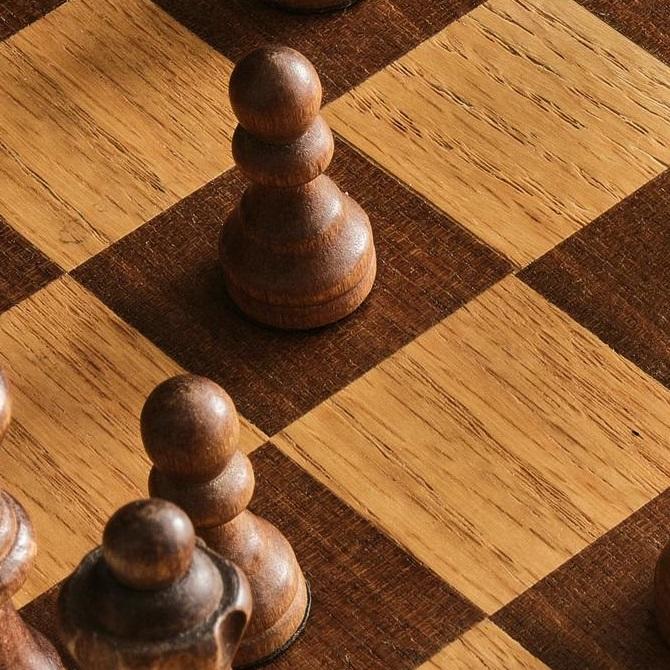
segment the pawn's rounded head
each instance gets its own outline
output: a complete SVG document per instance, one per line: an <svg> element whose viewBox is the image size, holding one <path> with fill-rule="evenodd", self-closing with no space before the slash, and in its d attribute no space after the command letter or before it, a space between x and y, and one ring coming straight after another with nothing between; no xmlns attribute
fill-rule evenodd
<svg viewBox="0 0 670 670"><path fill-rule="evenodd" d="M11 415L11 399L8 382L6 376L0 368L0 441L4 436L10 423Z"/></svg>
<svg viewBox="0 0 670 670"><path fill-rule="evenodd" d="M316 70L309 60L296 50L281 46L270 46L256 49L243 58L234 69L230 79L229 92L232 107L242 127L257 138L273 143L291 142L305 132L319 114L322 97L322 86Z"/></svg>
<svg viewBox="0 0 670 670"><path fill-rule="evenodd" d="M111 517L104 530L102 548L104 561L117 581L135 590L157 590L169 586L185 575L191 565L195 548L195 531L189 517L177 506L169 502L154 498L130 503L121 508Z"/></svg>
<svg viewBox="0 0 670 670"><path fill-rule="evenodd" d="M231 397L217 384L208 378L187 374L169 378L157 386L146 400L141 416L141 431L144 447L156 468L163 474L186 481L206 481L214 478L222 472L230 458L238 448L240 426L236 409Z"/></svg>

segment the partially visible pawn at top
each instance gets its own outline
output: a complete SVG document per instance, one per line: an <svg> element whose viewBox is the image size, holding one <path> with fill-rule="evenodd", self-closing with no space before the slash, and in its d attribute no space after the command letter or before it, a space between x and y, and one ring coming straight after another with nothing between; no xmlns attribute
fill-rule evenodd
<svg viewBox="0 0 670 670"><path fill-rule="evenodd" d="M265 47L252 52L240 61L232 73L229 90L232 107L239 121L233 137L233 155L238 168L252 182L222 228L219 249L225 284L231 298L247 316L263 324L286 329L308 329L330 324L352 313L368 296L376 277L376 254L369 219L360 206L323 173L333 157L334 142L331 130L319 112L322 98L321 82L312 64L300 53L287 47Z"/></svg>

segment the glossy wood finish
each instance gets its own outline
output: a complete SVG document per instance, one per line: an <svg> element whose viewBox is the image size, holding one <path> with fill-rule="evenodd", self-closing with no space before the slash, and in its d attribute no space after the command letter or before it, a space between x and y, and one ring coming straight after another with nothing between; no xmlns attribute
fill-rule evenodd
<svg viewBox="0 0 670 670"><path fill-rule="evenodd" d="M668 68L571 0L493 0L482 5L332 104L325 112L332 128L518 265L527 265L664 170L670 161L670 88L666 86Z"/></svg>
<svg viewBox="0 0 670 670"><path fill-rule="evenodd" d="M211 548L241 567L249 579L255 605L252 618L235 660L236 667L260 662L283 650L294 641L308 614L308 592L304 577L289 543L276 527L246 509L254 491L254 475L250 461L239 449L239 422L234 404L222 388L208 379L191 375L181 375L167 380L158 386L147 399L141 415L142 440L154 464L149 481L150 494L175 502L189 514L198 532Z"/></svg>
<svg viewBox="0 0 670 670"><path fill-rule="evenodd" d="M37 549L32 526L24 509L13 497L0 490L0 670L62 670L62 665L56 650L42 635L27 625L18 614L12 602L12 597L22 586L33 563ZM0 443L2 442L11 418L11 401L7 379L0 368Z"/></svg>
<svg viewBox="0 0 670 670"><path fill-rule="evenodd" d="M243 312L260 323L286 329L309 329L333 323L350 314L364 301L372 287L376 274L376 255L369 218L353 199L343 194L323 172L330 163L334 148L332 133L319 112L322 90L318 76L310 62L295 50L284 47L268 47L252 52L236 66L230 81L231 104L240 122L233 137L233 153L237 166L253 182L221 230L220 259L229 295Z"/></svg>
<svg viewBox="0 0 670 670"><path fill-rule="evenodd" d="M62 587L58 607L61 639L81 670L169 670L182 667L191 670L229 670L238 645L251 613L251 595L246 577L236 566L196 543L194 529L187 515L175 505L162 500L140 500L128 504L114 514L105 528L102 547L91 552Z"/></svg>

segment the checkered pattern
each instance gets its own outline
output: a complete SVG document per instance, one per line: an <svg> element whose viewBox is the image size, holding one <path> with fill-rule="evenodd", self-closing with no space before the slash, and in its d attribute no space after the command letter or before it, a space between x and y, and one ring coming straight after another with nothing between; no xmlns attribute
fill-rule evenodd
<svg viewBox="0 0 670 670"><path fill-rule="evenodd" d="M230 391L242 416L242 448L251 454L259 482L254 506L288 535L314 588L314 613L305 637L274 665L279 668L434 670L481 668L546 670L666 668L670 655L655 629L651 601L653 564L668 534L670 363L670 13L663 2L602 0L363 0L351 9L326 16L290 15L252 0L67 0L6 0L0 10L0 142L0 361L12 380L16 414L0 459L0 485L26 504L36 527L41 551L19 601L28 620L54 638L52 611L58 583L99 539L104 520L123 502L145 494L148 465L139 443L138 417L143 400L156 382L183 369L212 377ZM330 176L370 214L379 258L378 280L369 299L354 315L331 327L308 333L275 332L247 322L225 296L216 257L217 232L245 186L229 154L234 121L227 99L227 79L237 57L268 41L289 44L312 58L322 76L327 102L324 112L338 139Z"/></svg>

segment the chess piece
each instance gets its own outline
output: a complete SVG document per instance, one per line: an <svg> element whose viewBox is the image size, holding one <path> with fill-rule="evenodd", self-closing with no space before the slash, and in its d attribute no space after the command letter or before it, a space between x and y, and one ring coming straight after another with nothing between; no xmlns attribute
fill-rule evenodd
<svg viewBox="0 0 670 670"><path fill-rule="evenodd" d="M345 9L355 4L360 0L266 0L270 4L280 8L295 12L323 12L332 11L340 9Z"/></svg>
<svg viewBox="0 0 670 670"><path fill-rule="evenodd" d="M284 651L298 636L305 624L309 611L309 593L304 577L290 544L276 527L246 509L254 491L254 476L250 460L239 449L239 421L233 401L222 388L209 379L192 375L181 375L164 381L150 394L141 413L141 430L145 448L154 465L149 478L149 493L175 502L189 514L199 535L214 550L235 563L246 573L251 586L254 610L234 663L236 667L258 664Z"/></svg>
<svg viewBox="0 0 670 670"><path fill-rule="evenodd" d="M44 637L25 623L15 609L11 599L24 582L35 556L36 548L32 526L23 507L10 494L0 491L0 670L63 670L63 666L55 649ZM11 405L6 379L0 370L0 442L4 436L10 421Z"/></svg>
<svg viewBox="0 0 670 670"><path fill-rule="evenodd" d="M176 506L164 500L150 499L132 502L115 513L106 525L102 546L90 552L63 586L58 601L59 628L63 643L81 670L166 670L176 668L195 670L229 670L251 611L251 598L248 583L240 569L208 549L198 540L188 516Z"/></svg>
<svg viewBox="0 0 670 670"><path fill-rule="evenodd" d="M370 293L376 274L376 256L369 219L360 206L323 173L331 161L334 145L330 128L319 113L322 91L320 80L312 64L298 52L286 47L265 47L248 54L234 69L230 82L230 99L239 123L233 136L233 153L237 166L252 182L222 228L220 239L220 258L228 293L241 310L253 319L264 324L287 329L308 329L332 323L352 313Z"/></svg>
<svg viewBox="0 0 670 670"><path fill-rule="evenodd" d="M654 587L655 611L657 623L659 629L666 642L670 645L670 541L661 553L657 562L655 570Z"/></svg>

